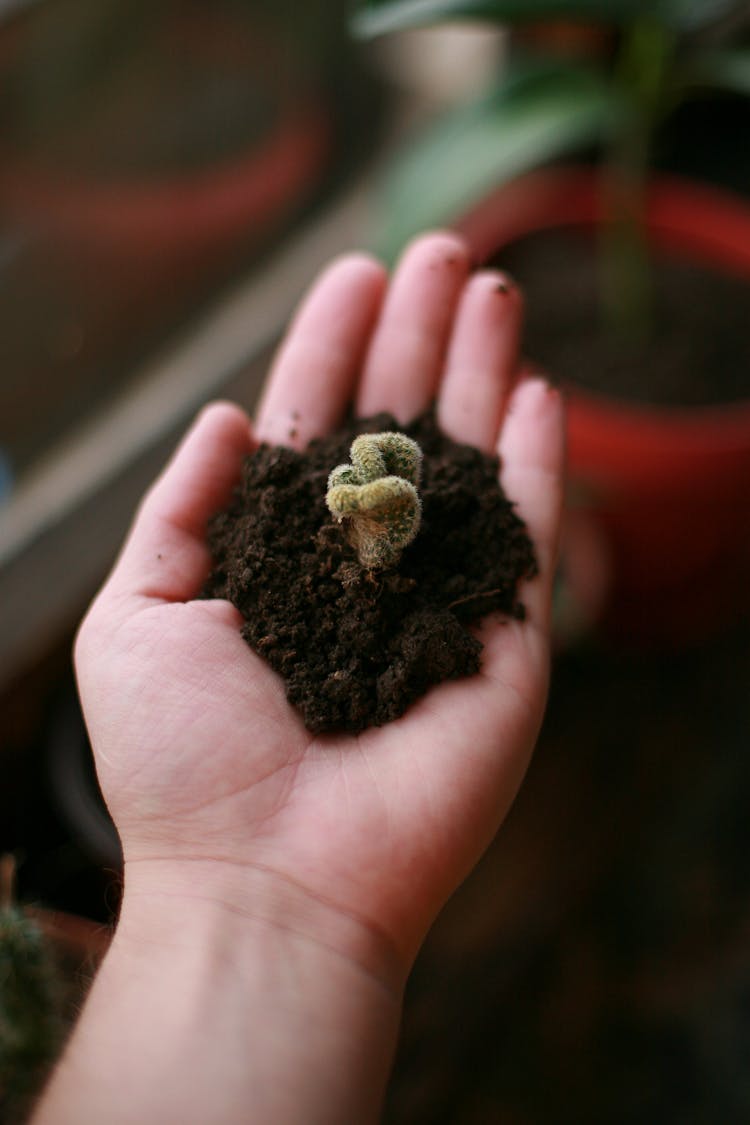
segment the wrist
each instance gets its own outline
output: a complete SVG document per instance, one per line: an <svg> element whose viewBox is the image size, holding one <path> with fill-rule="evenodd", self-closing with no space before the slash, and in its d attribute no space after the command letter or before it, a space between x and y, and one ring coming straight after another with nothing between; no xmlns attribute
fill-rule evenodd
<svg viewBox="0 0 750 1125"><path fill-rule="evenodd" d="M321 904L310 904L301 889L265 874L198 863L180 865L150 861L127 865L122 911L113 941L39 1120L65 1124L81 1119L64 1108L77 1101L90 1112L86 1120L105 1120L121 1125L144 1120L179 1120L186 1125L210 1120L218 1124L246 1120L249 1106L255 1120L284 1124L301 1121L326 1124L376 1121L397 1038L401 996L388 973L376 969L372 935L355 934L358 924ZM121 1113L112 1108L118 1089L129 1091Z"/></svg>
<svg viewBox="0 0 750 1125"><path fill-rule="evenodd" d="M150 859L126 862L124 895L117 930L120 939L134 945L145 939L150 946L159 942L217 952L222 947L229 958L235 955L244 960L250 950L256 956L281 949L319 965L321 972L346 971L392 1002L400 1003L409 965L386 932L369 921L313 894L292 878L259 865L242 865L224 861Z"/></svg>

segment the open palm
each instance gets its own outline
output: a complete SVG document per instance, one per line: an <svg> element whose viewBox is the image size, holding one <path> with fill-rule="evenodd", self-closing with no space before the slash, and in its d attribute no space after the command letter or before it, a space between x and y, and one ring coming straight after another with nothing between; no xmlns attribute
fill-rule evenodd
<svg viewBox="0 0 750 1125"><path fill-rule="evenodd" d="M542 380L518 374L521 295L504 277L488 270L470 275L466 247L455 235L426 235L408 248L389 285L382 266L361 254L338 259L318 279L298 312L278 355L253 431L243 411L226 403L207 407L143 503L117 565L80 629L76 654L79 685L103 791L122 837L126 866L200 862L202 875L229 865L249 869L363 925L408 963L436 912L488 844L518 789L538 730L546 696L550 592L556 554L562 485L562 415L559 397ZM488 617L478 631L485 646L480 674L434 688L396 722L355 735L312 736L286 701L281 680L241 641L238 612L226 602L195 600L210 566L204 536L207 517L227 501L244 456L259 439L299 447L335 426L352 400L361 415L387 409L405 423L437 396L439 424L452 438L501 452L503 485L529 527L541 572L522 592L528 615L524 623Z"/></svg>

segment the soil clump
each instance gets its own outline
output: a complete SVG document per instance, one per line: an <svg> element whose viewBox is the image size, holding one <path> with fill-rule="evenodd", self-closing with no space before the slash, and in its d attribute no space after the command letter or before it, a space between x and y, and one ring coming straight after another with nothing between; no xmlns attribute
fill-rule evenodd
<svg viewBox="0 0 750 1125"><path fill-rule="evenodd" d="M388 414L348 421L337 433L313 442L302 454L282 446L261 446L244 464L242 478L228 509L213 516L207 536L214 563L203 596L229 599L244 615L243 637L284 679L288 696L311 732L357 731L395 719L436 683L477 673L482 645L467 627L493 611L520 620L524 614L517 585L537 572L534 551L523 523L498 484L498 460L469 446L455 443L439 430L432 409L404 428ZM420 533L403 554L397 570L366 572L325 505L326 485L331 468L348 460L350 443L357 434L399 429L418 441L424 455L421 495L423 509Z"/></svg>

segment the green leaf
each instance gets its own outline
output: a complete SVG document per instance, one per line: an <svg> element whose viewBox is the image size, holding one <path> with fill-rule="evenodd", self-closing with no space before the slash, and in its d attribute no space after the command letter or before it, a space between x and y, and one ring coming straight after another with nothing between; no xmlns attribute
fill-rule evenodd
<svg viewBox="0 0 750 1125"><path fill-rule="evenodd" d="M746 0L661 0L653 5L653 11L649 13L657 20L671 27L685 32L696 31L731 16L733 12L739 12L746 8Z"/></svg>
<svg viewBox="0 0 750 1125"><path fill-rule="evenodd" d="M686 85L702 87L706 86L743 95L750 96L750 48L741 49L705 52L693 60L691 65L685 70Z"/></svg>
<svg viewBox="0 0 750 1125"><path fill-rule="evenodd" d="M352 24L353 32L360 37L372 37L390 32L455 20L484 20L500 24L565 19L616 24L638 16L649 10L649 0L365 0L354 13Z"/></svg>
<svg viewBox="0 0 750 1125"><path fill-rule="evenodd" d="M609 136L621 118L621 103L613 88L596 73L583 68L559 65L535 68L511 76L493 93L444 119L419 142L413 143L384 186L382 204L385 214L384 230L376 248L387 257L394 258L406 240L422 229L455 221L488 191L564 153Z"/></svg>
<svg viewBox="0 0 750 1125"><path fill-rule="evenodd" d="M741 9L746 0L361 0L352 17L352 31L359 37L368 38L400 30L456 20L484 20L500 24L531 23L552 20L581 21L620 26L645 18L677 30L692 31L707 26Z"/></svg>

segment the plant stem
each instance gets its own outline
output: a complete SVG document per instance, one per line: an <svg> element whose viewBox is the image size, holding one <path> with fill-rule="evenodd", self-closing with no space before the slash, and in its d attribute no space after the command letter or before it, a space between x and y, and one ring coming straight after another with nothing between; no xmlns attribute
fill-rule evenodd
<svg viewBox="0 0 750 1125"><path fill-rule="evenodd" d="M603 299L606 324L622 339L638 342L647 337L652 327L653 293L647 230L646 195L652 137L664 105L664 94L674 42L668 31L655 21L646 18L637 22L625 33L615 68L614 80L622 91L624 108L622 125L605 159L605 196L607 216L601 232L604 266Z"/></svg>

